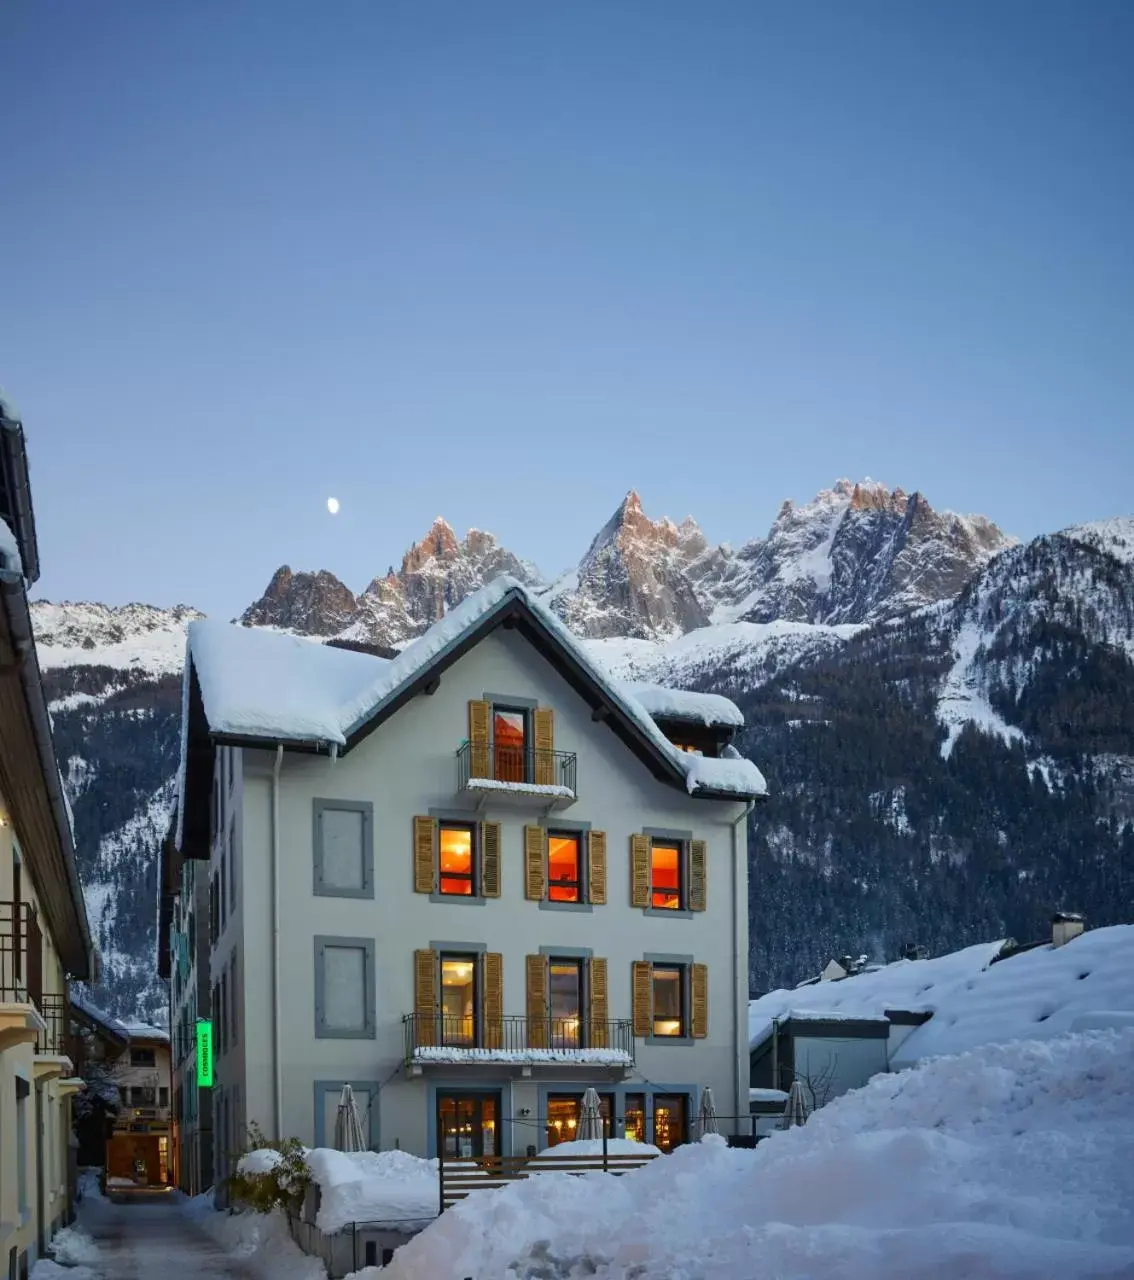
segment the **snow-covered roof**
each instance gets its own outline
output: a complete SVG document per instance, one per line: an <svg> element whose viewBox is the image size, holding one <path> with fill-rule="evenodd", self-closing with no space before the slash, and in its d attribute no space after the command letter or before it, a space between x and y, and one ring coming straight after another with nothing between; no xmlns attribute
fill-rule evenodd
<svg viewBox="0 0 1134 1280"><path fill-rule="evenodd" d="M73 989L69 997L70 1004L78 1009L88 1020L98 1023L113 1036L128 1040L151 1040L168 1042L169 1038L168 1032L136 1019L120 1019L110 1014Z"/></svg>
<svg viewBox="0 0 1134 1280"><path fill-rule="evenodd" d="M743 715L733 702L721 695L666 688L659 685L629 682L622 685L623 689L641 705L652 717L714 727L744 727Z"/></svg>
<svg viewBox="0 0 1134 1280"><path fill-rule="evenodd" d="M795 989L770 992L749 1004L749 1044L754 1048L770 1034L773 1019L816 1017L858 1019L880 1019L890 1010L931 1013L932 1017L910 1033L890 1058L892 1067L908 1066L924 1058L961 1052L986 1043L1049 1037L1071 1029L1113 1024L1134 1013L1134 924L1091 930L1058 948L1046 944L993 963L1003 946L1001 942L979 944L932 960L901 960L866 973Z"/></svg>
<svg viewBox="0 0 1134 1280"><path fill-rule="evenodd" d="M7 522L0 518L0 570L17 574L23 576L22 561L18 543Z"/></svg>
<svg viewBox="0 0 1134 1280"><path fill-rule="evenodd" d="M625 685L609 676L561 621L518 581L505 575L470 596L394 658L388 660L274 632L209 621L192 622L188 628L186 680L196 671L208 726L212 733L344 746L355 731L390 704L406 687L447 656L473 629L511 601L520 601L680 777L684 776L689 792L752 798L766 795L766 782L756 766L735 754L724 760L700 757L676 749L660 730L645 706ZM703 700L707 695L688 694L690 699Z"/></svg>

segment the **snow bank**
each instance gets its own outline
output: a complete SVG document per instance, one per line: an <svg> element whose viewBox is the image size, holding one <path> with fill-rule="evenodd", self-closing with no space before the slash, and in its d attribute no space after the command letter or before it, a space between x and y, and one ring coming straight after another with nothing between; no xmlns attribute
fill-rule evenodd
<svg viewBox="0 0 1134 1280"><path fill-rule="evenodd" d="M101 1257L101 1252L97 1244L88 1233L79 1226L61 1228L51 1240L50 1251L56 1261L65 1266L74 1267L86 1264L97 1266Z"/></svg>
<svg viewBox="0 0 1134 1280"><path fill-rule="evenodd" d="M603 1143L601 1139L577 1139L572 1141L561 1142L552 1147L546 1148L536 1156L536 1160L554 1160L569 1156L580 1156L601 1157L603 1153ZM660 1149L651 1144L624 1138L607 1138L607 1155L614 1155L646 1157L661 1155Z"/></svg>
<svg viewBox="0 0 1134 1280"><path fill-rule="evenodd" d="M198 1203L212 1198L201 1196L188 1203L187 1211L224 1251L244 1264L244 1272L258 1276L263 1280L326 1280L326 1271L321 1261L303 1253L290 1237L285 1219L281 1211L275 1209L271 1214L217 1212Z"/></svg>
<svg viewBox="0 0 1134 1280"><path fill-rule="evenodd" d="M63 1266L48 1258L41 1258L35 1262L30 1273L30 1280L103 1280L102 1273L84 1265L73 1266L69 1265Z"/></svg>
<svg viewBox="0 0 1134 1280"><path fill-rule="evenodd" d="M278 1165L284 1161L283 1154L271 1148L259 1148L245 1154L238 1160L238 1173L246 1175L260 1175L272 1173Z"/></svg>
<svg viewBox="0 0 1134 1280"><path fill-rule="evenodd" d="M315 1148L306 1153L307 1162L321 1193L316 1225L325 1232L335 1232L353 1221L380 1222L412 1228L436 1216L439 1202L439 1185L436 1161L422 1159L400 1150L346 1153L326 1148Z"/></svg>
<svg viewBox="0 0 1134 1280"><path fill-rule="evenodd" d="M737 1280L747 1277L901 1280L918 1278L1128 1275L1134 1266L1134 1077L1130 1074L1134 1029L983 1048L980 1052L934 1061L898 1076L884 1076L832 1102L801 1127L775 1134L755 1150L731 1150L715 1134L624 1176L552 1174L469 1196L400 1250L384 1273L391 1280L434 1280L438 1277L593 1276L598 1280Z"/></svg>

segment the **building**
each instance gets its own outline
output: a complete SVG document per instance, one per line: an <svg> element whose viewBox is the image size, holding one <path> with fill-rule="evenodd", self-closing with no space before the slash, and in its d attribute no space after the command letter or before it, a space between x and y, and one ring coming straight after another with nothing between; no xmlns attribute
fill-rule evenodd
<svg viewBox="0 0 1134 1280"><path fill-rule="evenodd" d="M210 1085L212 1060L198 1064L197 1024L210 1024L209 867L205 862L181 859L172 829L161 847L161 907L159 915L158 962L160 976L169 984L169 1031L172 1054L172 1166L177 1187L189 1194L198 1195L213 1184L212 1102Z"/></svg>
<svg viewBox="0 0 1134 1280"><path fill-rule="evenodd" d="M56 763L25 591L38 577L39 565L23 430L13 411L0 400L0 1265L10 1277L26 1276L56 1229L72 1217L74 1174L71 1157L71 1098L83 1085L75 1075L68 1042L68 977L87 978L91 975L91 945L85 909L77 875L71 822Z"/></svg>
<svg viewBox="0 0 1134 1280"><path fill-rule="evenodd" d="M760 772L729 745L743 718L726 698L619 684L525 587L505 577L468 598L393 661L265 631L205 622L191 625L187 653L178 853L209 874L216 1173L223 1176L249 1122L308 1144L330 1144L339 1090L350 1081L372 1146L429 1154L523 1153L572 1135L584 1089L597 1088L613 1132L671 1147L691 1136L702 1089L711 1086L724 1131L747 1126L747 813L766 793Z"/></svg>
<svg viewBox="0 0 1134 1280"><path fill-rule="evenodd" d="M139 1022L119 1020L98 1009L90 1001L76 997L71 1000L70 1011L75 1043L82 1056L83 1074L91 1088L99 1088L109 1101L104 1129L101 1115L92 1116L94 1133L79 1135L82 1153L104 1169L107 1185L118 1190L164 1188L172 1185L170 1069L170 1041L166 1031Z"/></svg>

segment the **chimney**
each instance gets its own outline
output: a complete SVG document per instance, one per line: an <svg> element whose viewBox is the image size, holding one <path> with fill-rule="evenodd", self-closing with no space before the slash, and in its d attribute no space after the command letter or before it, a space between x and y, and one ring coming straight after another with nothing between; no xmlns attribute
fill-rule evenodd
<svg viewBox="0 0 1134 1280"><path fill-rule="evenodd" d="M1055 913L1052 918L1052 945L1057 948L1074 939L1084 932L1085 926L1084 917L1078 913L1060 911Z"/></svg>

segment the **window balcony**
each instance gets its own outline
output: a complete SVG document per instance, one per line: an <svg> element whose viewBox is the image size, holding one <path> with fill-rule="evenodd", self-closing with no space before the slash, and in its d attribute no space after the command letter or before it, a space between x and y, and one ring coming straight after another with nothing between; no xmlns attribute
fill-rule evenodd
<svg viewBox="0 0 1134 1280"><path fill-rule="evenodd" d="M23 902L1 901L0 906L0 1003L39 1003L42 996L42 935L36 913L29 903Z"/></svg>
<svg viewBox="0 0 1134 1280"><path fill-rule="evenodd" d="M577 798L576 780L577 758L576 753L499 744L491 740L484 744L462 743L457 752L458 791L524 807L559 809L574 803Z"/></svg>
<svg viewBox="0 0 1134 1280"><path fill-rule="evenodd" d="M67 997L62 994L44 994L37 1003L45 1025L37 1040L36 1053L42 1055L72 1057L67 1051L70 1045L68 1032L69 1014Z"/></svg>
<svg viewBox="0 0 1134 1280"><path fill-rule="evenodd" d="M577 1018L550 1018L532 1019L522 1016L505 1016L495 1019L413 1013L403 1016L406 1064L414 1068L435 1063L447 1065L508 1064L531 1067L539 1065L628 1068L634 1064L634 1034L631 1020L582 1021Z"/></svg>

